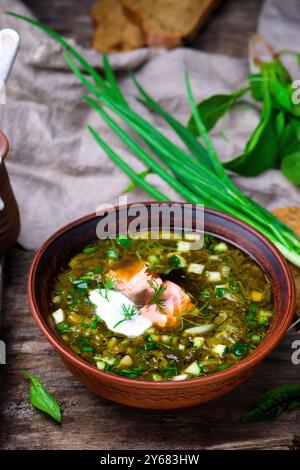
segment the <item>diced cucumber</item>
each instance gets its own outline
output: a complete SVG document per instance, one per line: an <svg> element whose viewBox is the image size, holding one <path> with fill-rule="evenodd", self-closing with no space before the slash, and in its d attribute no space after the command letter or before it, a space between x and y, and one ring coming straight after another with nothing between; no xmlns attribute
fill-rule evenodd
<svg viewBox="0 0 300 470"><path fill-rule="evenodd" d="M115 260L113 261L119 260L119 252L116 248L112 247L106 251L106 256L111 260Z"/></svg>
<svg viewBox="0 0 300 470"><path fill-rule="evenodd" d="M201 237L199 233L188 232L184 234L184 236L185 240L190 241L199 241Z"/></svg>
<svg viewBox="0 0 300 470"><path fill-rule="evenodd" d="M161 341L166 344L170 343L172 337L168 335L162 335L161 337Z"/></svg>
<svg viewBox="0 0 300 470"><path fill-rule="evenodd" d="M217 344L219 345L215 345L212 349L213 352L217 355L221 357L223 357L227 348L227 346L223 344Z"/></svg>
<svg viewBox="0 0 300 470"><path fill-rule="evenodd" d="M95 358L96 362L104 362L106 364L110 365L114 365L115 361L115 359L111 357L105 356L101 357L103 356L96 355L95 357L94 355L94 360Z"/></svg>
<svg viewBox="0 0 300 470"><path fill-rule="evenodd" d="M161 375L157 374L158 373L153 373L152 376L153 380L156 382L162 381L163 380Z"/></svg>
<svg viewBox="0 0 300 470"><path fill-rule="evenodd" d="M228 247L226 243L222 242L221 242L216 245L215 245L213 249L214 249L214 251L218 253L222 253L228 250Z"/></svg>
<svg viewBox="0 0 300 470"><path fill-rule="evenodd" d="M269 318L263 315L259 315L258 319L258 323L261 325L267 325L269 322Z"/></svg>
<svg viewBox="0 0 300 470"><path fill-rule="evenodd" d="M201 275L205 267L203 264L191 263L190 265L189 263L188 270L186 270L190 273L198 274Z"/></svg>
<svg viewBox="0 0 300 470"><path fill-rule="evenodd" d="M202 347L205 341L205 339L204 338L200 336L197 336L193 338L193 344L196 349L197 347L197 349Z"/></svg>
<svg viewBox="0 0 300 470"><path fill-rule="evenodd" d="M221 273L218 271L206 271L206 277L208 282L213 283L217 283L221 281L222 280Z"/></svg>
<svg viewBox="0 0 300 470"><path fill-rule="evenodd" d="M257 342L259 342L261 340L261 336L257 334L255 334L251 336L252 341Z"/></svg>
<svg viewBox="0 0 300 470"><path fill-rule="evenodd" d="M259 311L259 315L262 315L268 318L272 318L273 316L273 312L268 310L260 309Z"/></svg>
<svg viewBox="0 0 300 470"><path fill-rule="evenodd" d="M191 247L191 244L189 242L181 240L180 239L177 243L177 250L180 252L185 252L190 251Z"/></svg>
<svg viewBox="0 0 300 470"><path fill-rule="evenodd" d="M215 289L215 294L218 298L222 298L226 296L227 291L228 287L228 283L223 283L225 284L220 284L216 285L214 289Z"/></svg>
<svg viewBox="0 0 300 470"><path fill-rule="evenodd" d="M199 376L201 374L201 370L199 365L197 361L195 361L189 365L185 370L186 373L190 375Z"/></svg>
<svg viewBox="0 0 300 470"><path fill-rule="evenodd" d="M221 267L221 272L223 276L228 276L230 274L231 268L230 266L225 265Z"/></svg>
<svg viewBox="0 0 300 470"><path fill-rule="evenodd" d="M170 379L173 381L180 381L185 380L189 377L188 376L187 374L181 374L176 376L175 376Z"/></svg>
<svg viewBox="0 0 300 470"><path fill-rule="evenodd" d="M104 371L106 367L106 366L105 362L101 361L97 361L96 364L97 368L100 370Z"/></svg>
<svg viewBox="0 0 300 470"><path fill-rule="evenodd" d="M155 328L153 327L151 327L149 328L145 331L146 336L147 335L149 335L154 333L155 332Z"/></svg>
<svg viewBox="0 0 300 470"><path fill-rule="evenodd" d="M118 367L122 368L131 367L133 363L132 359L129 355L125 355L121 360L119 364L118 363Z"/></svg>
<svg viewBox="0 0 300 470"><path fill-rule="evenodd" d="M150 334L151 340L154 342L158 342L160 341L160 337L159 336L154 334Z"/></svg>
<svg viewBox="0 0 300 470"><path fill-rule="evenodd" d="M215 328L215 325L213 324L205 324L201 325L189 328L185 330L184 329L183 335L198 335L205 334L211 331Z"/></svg>
<svg viewBox="0 0 300 470"><path fill-rule="evenodd" d="M52 316L56 324L63 323L65 318L63 310L61 308L52 313Z"/></svg>
<svg viewBox="0 0 300 470"><path fill-rule="evenodd" d="M258 316L258 320L259 324L263 325L267 325L270 321L270 320L273 316L273 312L271 311L269 311L261 309L260 308Z"/></svg>

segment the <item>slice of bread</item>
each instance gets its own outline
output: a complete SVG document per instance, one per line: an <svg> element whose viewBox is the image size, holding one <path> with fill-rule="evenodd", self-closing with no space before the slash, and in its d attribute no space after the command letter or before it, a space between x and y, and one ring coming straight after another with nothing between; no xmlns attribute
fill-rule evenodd
<svg viewBox="0 0 300 470"><path fill-rule="evenodd" d="M128 17L142 28L146 35L146 41L149 46L176 47L181 45L184 40L193 36L212 10L219 2L219 0L122 0L123 8Z"/></svg>
<svg viewBox="0 0 300 470"><path fill-rule="evenodd" d="M93 39L93 47L100 52L117 52L129 50L145 46L145 41L144 34L139 26L128 19L124 13L121 4L121 0L99 0L92 8L92 20L95 27L95 31Z"/></svg>

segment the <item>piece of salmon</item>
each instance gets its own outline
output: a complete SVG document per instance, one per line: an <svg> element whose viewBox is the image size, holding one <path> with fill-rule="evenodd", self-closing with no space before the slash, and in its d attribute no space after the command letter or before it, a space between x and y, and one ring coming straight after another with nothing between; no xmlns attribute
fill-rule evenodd
<svg viewBox="0 0 300 470"><path fill-rule="evenodd" d="M160 309L156 304L145 305L140 311L140 314L154 323L161 327L168 327L173 328L177 326L179 322L179 315L192 309L193 305L189 296L184 292L180 286L170 281L166 281L162 284L165 289L160 298L164 301Z"/></svg>
<svg viewBox="0 0 300 470"><path fill-rule="evenodd" d="M153 297L153 290L150 285L151 281L155 281L158 286L162 285L162 280L157 276L147 271L147 267L142 262L136 261L126 261L118 264L116 268L109 273L115 280L115 286L117 290L121 292L133 302L137 305L140 306L144 305L150 302Z"/></svg>
<svg viewBox="0 0 300 470"><path fill-rule="evenodd" d="M161 327L168 327L172 328L177 326L179 322L179 314L189 311L193 306L190 298L182 289L179 285L170 281L163 282L159 276L154 273L150 273L143 262L127 260L120 263L112 270L108 273L114 278L116 289L121 292L138 306L143 306L140 310L140 314L154 323ZM163 286L165 289L160 298L162 301L162 305L160 309L157 304L150 304L154 294L151 284L154 280L157 287Z"/></svg>

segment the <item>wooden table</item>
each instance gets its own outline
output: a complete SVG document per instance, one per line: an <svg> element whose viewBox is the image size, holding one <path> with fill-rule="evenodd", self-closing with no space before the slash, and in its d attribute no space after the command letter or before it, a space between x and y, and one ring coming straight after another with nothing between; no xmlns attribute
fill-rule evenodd
<svg viewBox="0 0 300 470"><path fill-rule="evenodd" d="M228 395L209 403L188 409L169 411L149 411L128 408L103 399L91 393L76 381L66 369L54 351L34 324L29 312L26 293L27 272L34 254L17 247L7 255L5 273L3 323L2 337L7 343L7 366L0 366L0 411L1 415L0 448L7 449L238 449L300 449L299 411L284 415L274 423L244 424L239 422L240 416L265 389L279 384L299 381L299 367L291 363L292 341L299 337L296 332L289 332L278 347L264 362L248 382ZM261 5L261 0L230 0L220 7L194 41L193 46L212 52L222 52L240 57L247 53L247 38L255 29L256 21ZM54 0L50 3L37 0L27 0L27 4L34 8L38 16L66 34L73 35L87 45L90 39L90 29L88 15L83 11L91 1ZM63 411L63 423L60 427L40 414L31 407L28 400L28 385L22 374L22 369L29 369L39 375L61 403Z"/></svg>

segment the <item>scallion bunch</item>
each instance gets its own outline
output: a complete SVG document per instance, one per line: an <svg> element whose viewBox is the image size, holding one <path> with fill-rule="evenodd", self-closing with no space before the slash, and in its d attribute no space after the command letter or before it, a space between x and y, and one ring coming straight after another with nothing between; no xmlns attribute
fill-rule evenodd
<svg viewBox="0 0 300 470"><path fill-rule="evenodd" d="M124 161L102 138L92 127L88 126L89 131L98 144L115 164L138 186L156 200L167 201L168 197L147 181L146 177L149 172L155 173L187 201L196 204L200 204L226 212L248 223L257 229L273 242L287 259L300 267L300 241L291 229L281 222L267 210L243 194L229 177L218 157L201 118L193 96L188 75L186 73L186 82L187 96L202 143L183 125L168 113L154 100L146 92L132 74L133 80L139 93L139 101L159 114L168 124L182 141L182 147L173 143L129 106L119 86L106 55L103 55L103 77L73 48L58 34L50 28L34 20L12 13L8 13L42 29L60 43L65 50L64 56L67 63L90 94L83 97L89 106L94 109L114 132L145 166L145 170L139 174ZM136 137L130 137L111 115L115 115L134 131ZM147 151L138 144L139 138L145 143L151 152ZM153 158L152 153L158 158Z"/></svg>

